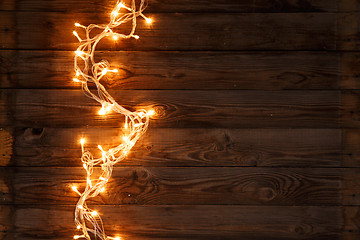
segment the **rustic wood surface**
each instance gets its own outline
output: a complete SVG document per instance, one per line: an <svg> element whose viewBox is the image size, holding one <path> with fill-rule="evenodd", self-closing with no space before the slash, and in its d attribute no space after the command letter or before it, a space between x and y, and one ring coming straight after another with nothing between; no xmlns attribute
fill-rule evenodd
<svg viewBox="0 0 360 240"><path fill-rule="evenodd" d="M151 0L146 12L155 20L151 26L139 21L138 32L140 39L115 42L105 40L99 47L97 58L106 59L120 72L108 76L104 84L121 104L133 110L144 107L153 107L156 113L145 136L140 140L126 159L115 167L112 178L104 192L90 202L103 218L107 233L120 236L125 240L167 239L248 240L287 240L291 239L356 240L360 239L360 27L360 1L352 0ZM83 95L78 84L73 83L73 61L76 39L72 34L75 21L83 24L105 23L116 0L1 0L0 5L0 240L70 239L77 233L73 223L73 212L78 196L70 189L75 183L81 189L86 178L79 159L81 152L79 138L87 137L86 147L96 154L98 143L108 148L118 143L122 133L123 118L115 113L104 117L96 114L100 106Z"/></svg>

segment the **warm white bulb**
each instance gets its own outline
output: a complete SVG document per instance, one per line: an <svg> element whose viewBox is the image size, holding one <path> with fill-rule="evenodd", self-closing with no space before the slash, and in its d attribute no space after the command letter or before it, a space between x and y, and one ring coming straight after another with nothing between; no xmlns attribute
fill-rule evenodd
<svg viewBox="0 0 360 240"><path fill-rule="evenodd" d="M113 36L112 36L115 41L118 40L118 36L114 34Z"/></svg>
<svg viewBox="0 0 360 240"><path fill-rule="evenodd" d="M134 35L132 36L136 39L139 39L139 36L138 35Z"/></svg>
<svg viewBox="0 0 360 240"><path fill-rule="evenodd" d="M79 225L78 224L77 229L80 229L82 227Z"/></svg>
<svg viewBox="0 0 360 240"><path fill-rule="evenodd" d="M76 28L77 27L80 27L81 25L79 23L75 23Z"/></svg>
<svg viewBox="0 0 360 240"><path fill-rule="evenodd" d="M146 22L149 24L153 23L152 22L152 19L150 18L146 18Z"/></svg>
<svg viewBox="0 0 360 240"><path fill-rule="evenodd" d="M97 211L94 211L90 213L92 214L90 215L94 216L98 215Z"/></svg>
<svg viewBox="0 0 360 240"><path fill-rule="evenodd" d="M106 113L105 107L104 109L103 107L99 110L98 114L101 115L105 115Z"/></svg>
<svg viewBox="0 0 360 240"><path fill-rule="evenodd" d="M87 141L83 138L80 139L80 144L82 145Z"/></svg>
<svg viewBox="0 0 360 240"><path fill-rule="evenodd" d="M80 80L76 78L73 78L73 81L76 82L80 82Z"/></svg>
<svg viewBox="0 0 360 240"><path fill-rule="evenodd" d="M155 111L151 109L151 111L150 109L147 113L148 116L153 116L155 113Z"/></svg>
<svg viewBox="0 0 360 240"><path fill-rule="evenodd" d="M76 192L78 191L76 186L72 186L72 190Z"/></svg>

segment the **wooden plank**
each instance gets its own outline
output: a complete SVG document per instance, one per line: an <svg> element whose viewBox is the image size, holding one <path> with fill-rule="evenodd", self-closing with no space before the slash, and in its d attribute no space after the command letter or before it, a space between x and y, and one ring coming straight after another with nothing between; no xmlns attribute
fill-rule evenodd
<svg viewBox="0 0 360 240"><path fill-rule="evenodd" d="M179 204L188 205L207 205L211 204L226 205L232 204L249 205L340 205L340 193L341 171L336 168L263 168L215 167L211 168L205 167L168 168L164 167L121 167L120 163L114 170L112 178L106 186L106 190L98 197L91 200L91 204L120 204L175 205ZM1 199L1 203L28 204L56 204L60 201L64 204L72 205L77 201L78 195L72 191L71 186L78 185L80 192L86 181L86 173L82 167L64 168L48 168L22 167L13 169L1 168L1 177L8 186L9 192L4 192L5 201Z"/></svg>
<svg viewBox="0 0 360 240"><path fill-rule="evenodd" d="M353 167L360 167L360 148L359 150L360 142L360 130L356 129L344 129L342 134L344 135L342 136L343 142L343 155L344 157L342 161L344 166Z"/></svg>
<svg viewBox="0 0 360 240"><path fill-rule="evenodd" d="M226 0L206 0L202 1L180 0L165 1L155 0L148 0L149 5L146 11L149 12L210 12L312 12L335 11L338 9L338 2L348 2L350 1L322 0L293 1L289 0L281 1L273 1L259 0L255 1L249 0L236 1ZM55 1L41 0L24 0L20 1L10 0L3 0L0 4L0 9L5 10L30 11L40 11L51 12L55 11L68 12L110 12L115 4L117 0L109 0L105 1L97 0L59 0ZM349 11L355 11L350 7L354 7L355 3L342 3L344 10ZM122 1L128 3L129 0Z"/></svg>
<svg viewBox="0 0 360 240"><path fill-rule="evenodd" d="M285 128L289 127L298 128L331 128L339 126L340 106L340 92L336 91L184 91L180 90L166 91L151 91L147 90L125 91L118 90L110 92L121 104L132 109L153 107L157 113L151 123L151 127L167 127L236 128ZM11 126L38 127L67 127L98 126L117 127L122 126L123 117L117 114L102 116L96 114L100 107L98 103L84 96L81 90L2 90L0 94L0 106L8 110L0 113L0 120Z"/></svg>
<svg viewBox="0 0 360 240"><path fill-rule="evenodd" d="M360 124L360 120L359 116L360 112L359 113L360 103L360 91L356 90L353 90L349 91L344 91L344 92L341 97L342 112L341 117L342 124L344 127L353 128L359 128Z"/></svg>
<svg viewBox="0 0 360 240"><path fill-rule="evenodd" d="M356 206L360 205L360 168L353 168L346 170L346 174L343 174L343 189L342 191L343 195L342 200L343 198L343 205L356 205Z"/></svg>
<svg viewBox="0 0 360 240"><path fill-rule="evenodd" d="M360 208L357 206L347 206L343 208L344 227L343 229L342 238L340 239L347 240L356 240L360 238Z"/></svg>
<svg viewBox="0 0 360 240"><path fill-rule="evenodd" d="M355 89L359 90L360 88L360 75L358 70L360 69L360 54L358 53L352 52L354 53L341 53L340 61L339 62L340 67L339 65L340 70L338 71L342 74L339 75L340 79L339 82L341 90L342 89Z"/></svg>
<svg viewBox="0 0 360 240"><path fill-rule="evenodd" d="M360 22L360 16L359 12L357 12L353 14L351 13L346 13L338 14L337 18L337 50L357 50L357 52L360 48L359 34Z"/></svg>
<svg viewBox="0 0 360 240"><path fill-rule="evenodd" d="M1 128L0 129L0 144L1 142L0 149L0 166L4 166L8 165L13 155L13 148L14 148L13 144L14 140L13 133L8 130Z"/></svg>
<svg viewBox="0 0 360 240"><path fill-rule="evenodd" d="M338 167L343 165L341 146L342 142L341 130L337 129L195 129L151 128L138 142L125 160L121 162L121 166L245 166L296 167ZM8 165L15 166L79 166L80 147L78 141L82 136L87 138L86 148L91 151L97 153L98 151L97 145L102 145L105 149L119 142L119 138L123 129L101 127L103 128L70 128L51 128L41 129L25 128L17 129L15 136L11 136L15 139L14 149L10 148L16 154L10 163L6 162L0 166Z"/></svg>
<svg viewBox="0 0 360 240"><path fill-rule="evenodd" d="M339 53L321 52L259 52L253 53L245 52L143 52L108 51L97 54L99 58L108 60L112 66L119 69L119 73L110 75L104 84L111 89L237 89L272 90L291 89L339 89L338 81L344 79L344 87L349 88L359 79L353 76L359 72L359 68L353 69L358 59L354 54L345 53L340 60ZM0 79L1 77L0 88L79 88L71 80L73 76L73 52L61 51L0 51ZM339 70L339 61L343 63Z"/></svg>
<svg viewBox="0 0 360 240"><path fill-rule="evenodd" d="M193 239L246 239L250 240L271 239L275 240L296 239L332 240L339 239L342 226L341 207L287 206L275 207L263 206L141 206L96 206L104 221L106 232L111 236L119 235L124 239L170 239L174 240ZM16 239L28 240L39 239L71 239L73 235L77 234L73 222L73 207L65 207L56 205L39 207L19 206L14 210L5 210L11 213L9 217L1 220L0 225L5 231L0 232L0 238L5 240ZM12 206L1 206L6 209Z"/></svg>
<svg viewBox="0 0 360 240"><path fill-rule="evenodd" d="M115 42L111 39L105 39L98 49L125 50L335 50L338 43L348 38L347 34L353 36L353 32L344 30L343 35L336 36L337 14L329 13L281 13L261 14L257 13L241 14L201 13L197 14L187 13L156 13L149 15L154 19L154 23L150 26L142 21L138 22L137 33L141 36L139 40L133 39ZM107 23L109 14L80 13L76 15L69 13L47 13L35 14L31 12L2 12L0 33L5 36L0 41L0 45L4 49L42 49L75 50L78 43L72 33L75 21L83 24L96 23ZM16 33L16 41L9 40L8 34ZM348 46L348 50L352 47Z"/></svg>

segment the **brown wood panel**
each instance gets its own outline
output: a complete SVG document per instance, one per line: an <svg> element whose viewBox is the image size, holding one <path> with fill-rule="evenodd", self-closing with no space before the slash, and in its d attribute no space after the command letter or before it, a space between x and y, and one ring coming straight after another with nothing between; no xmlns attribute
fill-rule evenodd
<svg viewBox="0 0 360 240"><path fill-rule="evenodd" d="M158 13L149 15L154 19L154 23L150 26L143 21L139 21L137 33L141 36L139 40L132 39L116 42L112 40L104 40L98 49L125 50L250 50L332 50L343 47L341 43L350 37L356 37L357 30L355 26L360 20L349 25L341 24L345 29L338 35L336 31L339 15L331 13L279 13L261 14L257 13L241 14L202 13L198 14L184 13ZM76 15L69 13L47 13L37 14L30 12L3 12L0 16L0 33L6 37L0 38L0 48L5 49L42 49L75 50L78 43L72 33L75 21L83 24L96 23L107 23L108 14L80 13ZM351 50L354 46L349 44L346 49Z"/></svg>
<svg viewBox="0 0 360 240"><path fill-rule="evenodd" d="M343 133L343 157L344 155L343 162L342 160L344 166L356 167L360 167L360 148L359 150L360 142L360 130L358 129L344 129L342 135Z"/></svg>
<svg viewBox="0 0 360 240"><path fill-rule="evenodd" d="M356 206L348 206L343 208L343 215L344 221L343 226L343 232L342 234L341 239L346 240L356 240L360 238L360 208Z"/></svg>
<svg viewBox="0 0 360 240"><path fill-rule="evenodd" d="M360 106L360 91L352 90L350 91L346 91L342 94L341 98L341 102L343 110L342 112L341 119L343 125L348 127L355 128L359 128L360 126L359 122L360 118L360 110L359 112Z"/></svg>
<svg viewBox="0 0 360 240"><path fill-rule="evenodd" d="M352 168L346 170L346 174L343 174L343 179L342 183L343 183L342 189L343 195L343 205L354 205L359 206L360 204L360 168Z"/></svg>
<svg viewBox="0 0 360 240"><path fill-rule="evenodd" d="M172 0L168 1L160 0L148 0L149 5L145 12L312 12L333 11L337 11L340 3L342 7L341 10L350 11L355 11L354 7L359 6L355 0L344 0L340 1L332 0L305 0L301 1L287 0L276 1L262 0L243 0L239 1L227 0L205 0L201 1L181 0ZM101 0L59 0L55 1L41 0L24 0L20 1L12 0L3 0L0 4L0 9L5 10L28 11L40 11L51 12L55 11L74 12L110 12L115 4L117 0L109 0L105 1ZM129 0L124 0L124 2L129 2Z"/></svg>
<svg viewBox="0 0 360 240"><path fill-rule="evenodd" d="M353 88L358 86L360 64L356 53L345 53L341 55L337 53L325 52L182 52L143 52L107 51L97 53L98 58L109 60L112 66L119 69L119 73L110 75L104 83L108 88L115 89L237 89L271 90L292 89L339 89L339 83L344 88ZM73 76L73 51L0 51L0 88L79 88L71 80Z"/></svg>
<svg viewBox="0 0 360 240"><path fill-rule="evenodd" d="M268 168L215 167L211 168L205 167L170 168L156 167L121 167L120 163L114 170L112 177L101 196L93 199L90 203L105 204L120 204L175 205L179 204L190 205L206 205L211 204L226 205L230 204L241 205L245 204L250 205L340 205L342 171L336 168ZM36 204L40 202L44 204L74 204L79 197L71 188L74 184L79 186L79 191L86 181L86 173L82 167L64 168L48 168L22 167L20 168L0 168L1 174L1 180L4 184L2 203L27 204Z"/></svg>
<svg viewBox="0 0 360 240"><path fill-rule="evenodd" d="M259 206L137 206L96 206L104 221L106 231L111 236L118 234L125 240L130 239L160 239L164 238L177 240L184 239L243 239L256 240L271 239L275 240L296 239L332 240L339 239L343 226L342 211L341 207L287 206L277 207ZM51 206L36 207L22 206L15 208L8 206L1 206L6 217L0 219L0 226L5 230L0 232L0 238L5 240L16 239L30 240L37 239L71 239L76 233L73 222L73 207Z"/></svg>
<svg viewBox="0 0 360 240"><path fill-rule="evenodd" d="M125 91L117 90L111 92L116 99L120 99L119 104L135 109L148 106L154 108L157 112L151 123L151 127L191 127L212 128L216 127L233 128L285 128L289 127L298 128L331 128L339 126L340 106L340 92L336 91L183 91L179 90L167 91L151 91L147 90L141 91ZM40 127L48 127L52 126L61 127L101 126L114 127L122 126L123 117L118 114L110 114L106 116L101 116L96 114L100 108L96 102L84 96L81 90L2 90L0 94L0 106L6 110L0 113L0 122L11 126Z"/></svg>
<svg viewBox="0 0 360 240"><path fill-rule="evenodd" d="M146 134L138 142L125 160L121 162L121 166L245 166L292 167L338 167L342 165L342 153L341 149L342 139L341 130L337 129L199 129L150 128ZM120 143L122 129L101 127L103 128L82 128L72 129L51 128L41 129L27 128L17 129L10 139L15 141L14 145L8 145L0 146L1 151L6 153L6 159L10 159L13 154L12 162L6 161L2 162L0 166L79 166L80 147L78 141L82 137L86 137L87 141L86 148L95 153L99 152L96 145L100 144L106 149L116 143ZM350 158L347 164L354 166Z"/></svg>

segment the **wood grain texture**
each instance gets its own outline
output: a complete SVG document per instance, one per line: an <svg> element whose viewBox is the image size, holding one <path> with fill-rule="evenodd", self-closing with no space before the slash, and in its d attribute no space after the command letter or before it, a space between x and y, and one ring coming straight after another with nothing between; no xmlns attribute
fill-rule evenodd
<svg viewBox="0 0 360 240"><path fill-rule="evenodd" d="M106 190L99 197L89 200L89 203L108 204L175 205L179 204L188 205L207 205L211 204L226 205L232 204L240 205L341 205L340 196L341 171L336 168L258 168L215 167L193 168L189 167L185 168L124 167L119 166L114 170L112 178L106 186ZM8 184L9 192L3 192L4 199L1 203L26 204L36 204L40 202L44 204L66 204L73 205L79 197L71 188L74 184L79 186L79 190L86 182L86 173L82 167L64 168L48 168L22 167L20 168L1 168L1 179Z"/></svg>
<svg viewBox="0 0 360 240"><path fill-rule="evenodd" d="M274 207L263 206L143 206L95 206L102 215L108 234L113 236L118 234L125 239L160 239L164 238L176 240L185 239L227 239L236 240L240 238L252 240L263 239L272 239L276 240L295 239L334 240L338 239L342 231L341 224L341 217L342 211L340 207L323 207L305 206L301 207L291 206ZM4 240L17 239L29 240L38 239L54 239L58 240L69 239L76 233L73 226L73 207L51 206L36 207L18 206L16 209L10 206L1 206L3 212L8 214L5 219L0 217L0 226L6 231L0 232L0 238Z"/></svg>
<svg viewBox="0 0 360 240"><path fill-rule="evenodd" d="M339 84L343 88L358 88L360 64L356 53L345 53L341 55L337 53L323 52L213 52L146 52L106 51L97 53L98 58L109 60L112 66L120 69L118 74L109 74L108 78L104 83L107 88L116 89L214 89L280 90L285 89L339 89ZM73 51L0 51L0 88L74 88L78 89L78 85L69 80L73 78Z"/></svg>
<svg viewBox="0 0 360 240"><path fill-rule="evenodd" d="M319 12L328 11L330 12L339 10L350 11L354 11L358 5L355 0L344 0L340 1L332 0L307 0L301 1L287 0L275 1L259 0L255 1L249 0L234 1L228 0L206 0L202 1L180 0L149 0L149 5L146 11L149 12L231 12ZM51 12L55 11L66 12L110 12L115 4L117 0L109 0L105 2L100 0L59 0L55 1L39 0L24 0L20 1L12 0L3 0L0 4L0 9L5 10L30 11L38 11ZM129 2L129 0L124 0L124 2ZM341 4L341 9L337 6Z"/></svg>
<svg viewBox="0 0 360 240"><path fill-rule="evenodd" d="M14 143L13 133L8 130L6 130L2 128L0 128L0 144L1 142L0 149L0 166L4 166L8 165L13 155L13 141Z"/></svg>
<svg viewBox="0 0 360 240"><path fill-rule="evenodd" d="M235 128L250 128L254 127L271 128L304 128L308 127L315 128L335 128L339 126L341 92L335 91L209 91L183 91L179 90L165 91L127 91L115 90L110 92L116 99L120 99L119 104L134 109L144 107L153 107L157 113L151 123L151 127L168 127ZM97 115L99 108L97 103L85 97L81 90L3 90L0 94L0 105L7 110L0 112L0 120L11 126L38 127L49 127L53 126L60 127L100 126L115 127L122 126L123 117L117 114L111 114L104 116Z"/></svg>
<svg viewBox="0 0 360 240"><path fill-rule="evenodd" d="M200 129L151 128L134 147L126 159L121 162L121 166L242 166L291 167L328 167L355 166L348 154L342 155L342 134L340 129ZM80 147L78 141L82 136L87 139L86 148L95 153L99 152L96 145L100 144L106 149L121 140L122 129L101 127L101 130L97 128L48 128L44 129L24 128L17 129L14 136L15 142L14 146L11 150L15 152L12 162L0 165L20 166L79 166ZM347 157L347 164L342 164L343 157Z"/></svg>
<svg viewBox="0 0 360 240"><path fill-rule="evenodd" d="M359 207L355 206L348 206L343 208L343 217L344 221L343 228L343 233L341 237L341 239L348 240L355 240L360 238L360 211Z"/></svg>
<svg viewBox="0 0 360 240"><path fill-rule="evenodd" d="M97 49L120 50L231 50L334 50L342 47L343 42L347 43L346 39L351 38L351 42L357 41L356 28L357 21L348 25L342 24L346 30L337 35L336 28L339 15L332 13L284 13L262 14L257 13L241 14L203 13L198 14L184 13L155 13L148 15L157 20L150 26L142 21L138 23L137 32L141 37L139 40L131 39L115 43L112 39L102 41ZM36 14L29 12L2 12L0 19L0 33L6 37L0 39L0 49L38 49L75 50L78 43L76 39L71 33L74 28L74 21L80 22L85 25L92 23L108 23L107 15L92 13L80 13L75 16L68 13L48 13ZM357 50L356 45L346 44L346 50ZM351 17L350 13L345 15ZM354 22L357 17L353 17Z"/></svg>

